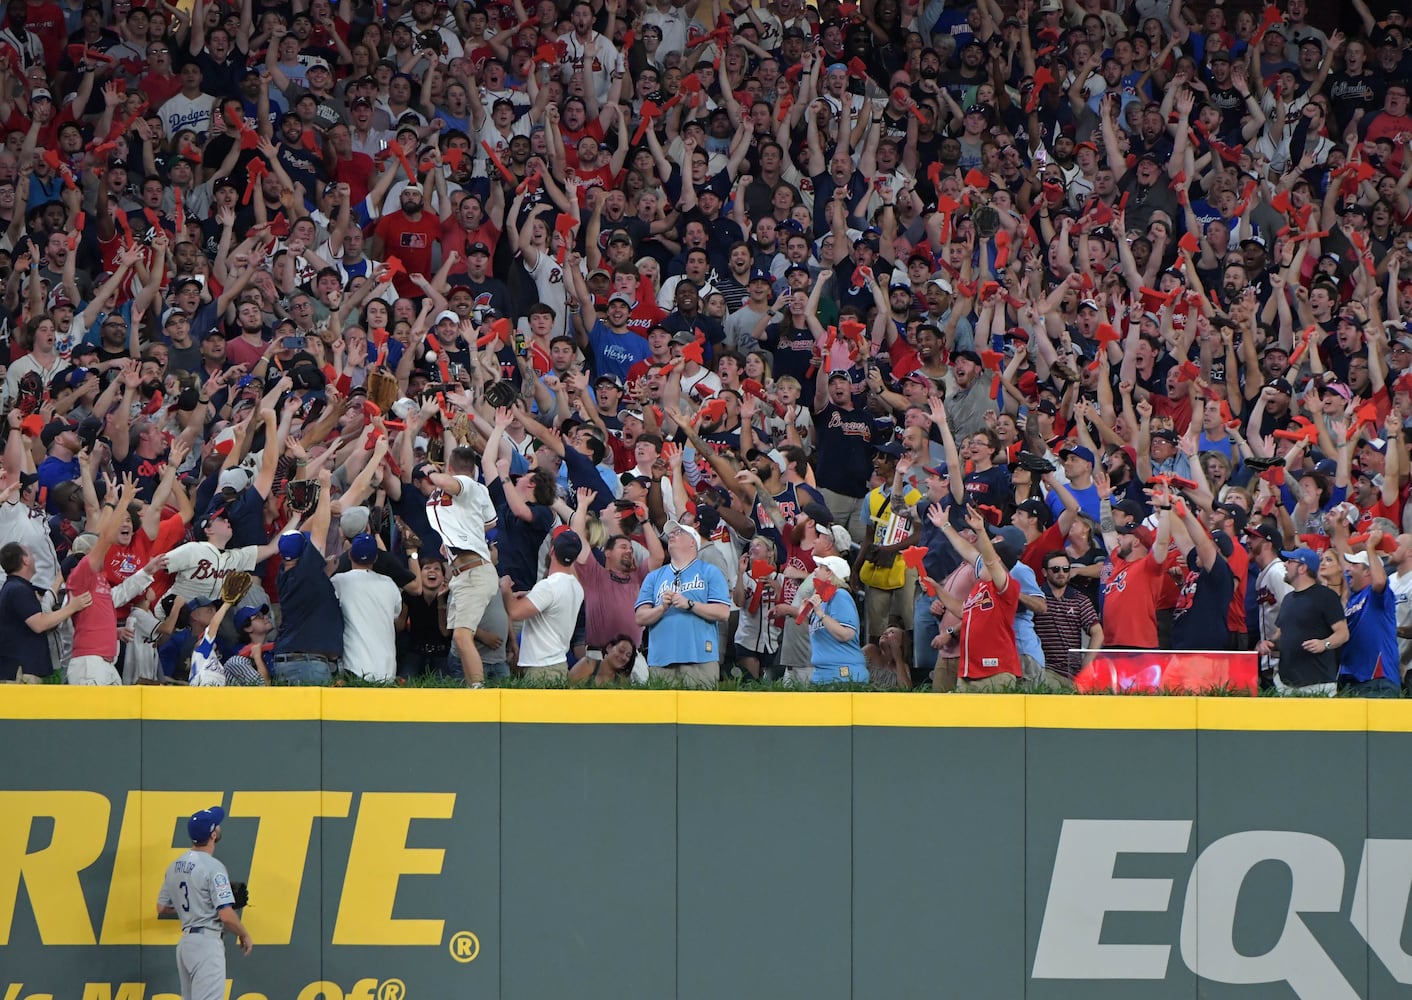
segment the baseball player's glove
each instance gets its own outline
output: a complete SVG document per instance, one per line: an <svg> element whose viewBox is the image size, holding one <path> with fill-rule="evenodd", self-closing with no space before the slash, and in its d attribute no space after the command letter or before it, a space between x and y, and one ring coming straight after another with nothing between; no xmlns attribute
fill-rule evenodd
<svg viewBox="0 0 1412 1000"><path fill-rule="evenodd" d="M253 579L250 573L242 571L234 571L227 574L222 582L221 597L223 602L237 607L251 586Z"/></svg>
<svg viewBox="0 0 1412 1000"><path fill-rule="evenodd" d="M231 881L230 887L234 900L234 906L237 911L241 910L249 904L249 896L247 883L243 881Z"/></svg>

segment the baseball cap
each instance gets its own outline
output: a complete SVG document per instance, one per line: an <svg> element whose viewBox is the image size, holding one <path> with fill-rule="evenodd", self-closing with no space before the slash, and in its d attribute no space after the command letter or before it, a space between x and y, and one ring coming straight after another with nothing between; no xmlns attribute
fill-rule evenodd
<svg viewBox="0 0 1412 1000"><path fill-rule="evenodd" d="M253 618L262 615L268 614L270 609L268 604L263 604L258 607L244 607L237 610L235 614L234 619L237 629L246 629Z"/></svg>
<svg viewBox="0 0 1412 1000"><path fill-rule="evenodd" d="M631 297L625 293L619 292L614 292L608 299L609 304L616 302L620 302L630 307L632 306L633 302Z"/></svg>
<svg viewBox="0 0 1412 1000"><path fill-rule="evenodd" d="M50 100L52 103L52 95L47 89L41 88L36 88L31 93L31 101L40 100Z"/></svg>
<svg viewBox="0 0 1412 1000"><path fill-rule="evenodd" d="M1261 538L1277 548L1281 545L1281 536L1279 531L1272 525L1261 523L1249 523L1244 532L1248 538Z"/></svg>
<svg viewBox="0 0 1412 1000"><path fill-rule="evenodd" d="M770 272L762 268L756 267L751 270L749 277L748 282L762 281L772 283L774 279Z"/></svg>
<svg viewBox="0 0 1412 1000"><path fill-rule="evenodd" d="M942 463L936 466L924 466L923 469L928 475L943 479L948 478L949 474L949 470L946 463Z"/></svg>
<svg viewBox="0 0 1412 1000"><path fill-rule="evenodd" d="M278 542L278 549L282 558L287 560L299 558L308 543L308 535L302 532L294 531L285 531L280 536Z"/></svg>
<svg viewBox="0 0 1412 1000"><path fill-rule="evenodd" d="M470 245L467 251L467 256L480 254L489 256L490 250L487 244L478 241Z"/></svg>
<svg viewBox="0 0 1412 1000"><path fill-rule="evenodd" d="M250 483L253 478L247 469L235 467L222 472L218 480L217 490L222 491L226 489L231 489L237 492L243 491Z"/></svg>
<svg viewBox="0 0 1412 1000"><path fill-rule="evenodd" d="M851 571L848 562L839 556L819 556L814 559L816 567L821 567L827 570L839 580L847 581L850 577Z"/></svg>
<svg viewBox="0 0 1412 1000"><path fill-rule="evenodd" d="M1171 429L1165 428L1152 432L1150 436L1152 440L1163 440L1168 442L1175 446L1179 440L1178 435Z"/></svg>
<svg viewBox="0 0 1412 1000"><path fill-rule="evenodd" d="M187 830L188 836L194 844L202 843L209 839L216 828L222 825L226 815L221 806L217 805L197 812L190 817L187 824Z"/></svg>
<svg viewBox="0 0 1412 1000"><path fill-rule="evenodd" d="M821 526L829 526L833 524L833 515L824 504L817 502L810 502L800 507L800 512Z"/></svg>
<svg viewBox="0 0 1412 1000"><path fill-rule="evenodd" d="M561 526L561 529L556 529L552 538L551 547L556 558L563 564L573 564L583 550L583 543L581 537L571 529Z"/></svg>
<svg viewBox="0 0 1412 1000"><path fill-rule="evenodd" d="M663 538L666 539L679 530L688 534L699 548L701 541L700 536L695 529L690 526L682 524L674 520L666 522L663 531Z"/></svg>
<svg viewBox="0 0 1412 1000"><path fill-rule="evenodd" d="M1291 384L1287 379L1281 378L1276 378L1270 380L1265 383L1265 387L1274 389L1279 392L1293 396L1293 388Z"/></svg>
<svg viewBox="0 0 1412 1000"><path fill-rule="evenodd" d="M56 419L45 425L40 434L42 445L47 450L58 436L63 433L74 429L73 425L66 421Z"/></svg>
<svg viewBox="0 0 1412 1000"><path fill-rule="evenodd" d="M197 596L190 599L186 602L186 608L189 612L204 608L215 607L217 602L208 597Z"/></svg>
<svg viewBox="0 0 1412 1000"><path fill-rule="evenodd" d="M1317 574L1319 568L1320 558L1319 554L1307 547L1302 547L1294 550L1282 550L1281 555L1288 560L1304 564L1311 573Z"/></svg>
<svg viewBox="0 0 1412 1000"><path fill-rule="evenodd" d="M1052 522L1052 513L1047 504L1035 498L1031 498L1018 505L1015 510L1022 511L1039 520L1043 526L1047 527Z"/></svg>
<svg viewBox="0 0 1412 1000"><path fill-rule="evenodd" d="M1152 548L1156 540L1155 531L1139 522L1135 521L1116 530L1121 534L1130 534L1137 538L1146 548Z"/></svg>
<svg viewBox="0 0 1412 1000"><path fill-rule="evenodd" d="M353 539L350 546L350 556L353 562L364 564L374 562L378 553L377 539L371 534L364 532Z"/></svg>
<svg viewBox="0 0 1412 1000"><path fill-rule="evenodd" d="M608 240L608 244L617 243L625 243L631 246L633 241L629 232L625 229L617 229L612 232Z"/></svg>
<svg viewBox="0 0 1412 1000"><path fill-rule="evenodd" d="M928 283L937 288L944 293L949 295L954 293L953 287L949 281L944 278L934 278Z"/></svg>
<svg viewBox="0 0 1412 1000"><path fill-rule="evenodd" d="M1095 463L1095 458L1093 452L1083 445L1073 445L1061 449L1059 453L1061 459L1070 455L1077 457L1091 465Z"/></svg>
<svg viewBox="0 0 1412 1000"><path fill-rule="evenodd" d="M459 324L461 320L461 316L452 310L447 309L440 312L436 318L436 324L446 321L450 321Z"/></svg>

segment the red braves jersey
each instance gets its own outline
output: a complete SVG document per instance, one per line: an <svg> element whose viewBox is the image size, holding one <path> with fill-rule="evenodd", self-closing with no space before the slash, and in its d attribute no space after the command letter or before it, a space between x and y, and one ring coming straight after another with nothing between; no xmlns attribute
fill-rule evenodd
<svg viewBox="0 0 1412 1000"><path fill-rule="evenodd" d="M1003 672L1022 677L1022 667L1015 639L1014 624L1020 596L1020 585L1007 574L1003 588L997 588L996 583L979 576L965 602L960 630L960 653L959 676L968 679L983 679Z"/></svg>

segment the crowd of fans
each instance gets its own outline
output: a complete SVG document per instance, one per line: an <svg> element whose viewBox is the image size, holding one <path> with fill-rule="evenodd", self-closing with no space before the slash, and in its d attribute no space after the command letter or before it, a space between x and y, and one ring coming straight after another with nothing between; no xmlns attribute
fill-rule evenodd
<svg viewBox="0 0 1412 1000"><path fill-rule="evenodd" d="M1412 408L1412 60L1403 13L1354 1L1345 32L1311 25L1306 1L1192 11L1175 0L1020 0L1018 7L939 0L576 0L450 5L435 0L166 2L9 0L0 37L0 276L3 280L0 677L24 682L245 684L450 676L474 687L514 673L549 682L718 684L723 677L948 690L1065 689L1098 649L1254 650L1267 686L1307 693L1397 694L1412 645L1412 536L1405 534ZM223 581L237 571L257 577L244 597L223 599Z"/></svg>

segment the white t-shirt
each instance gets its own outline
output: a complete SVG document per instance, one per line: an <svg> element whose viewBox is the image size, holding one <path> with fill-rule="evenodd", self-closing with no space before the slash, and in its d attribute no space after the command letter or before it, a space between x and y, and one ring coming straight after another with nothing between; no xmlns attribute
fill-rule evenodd
<svg viewBox="0 0 1412 1000"><path fill-rule="evenodd" d="M401 596L396 584L386 577L371 570L355 569L332 577L332 583L342 609L344 650L341 667L369 681L390 682L395 678L396 670L395 620L401 610Z"/></svg>
<svg viewBox="0 0 1412 1000"><path fill-rule="evenodd" d="M497 515L486 487L467 476L455 476L462 490L455 497L437 490L427 500L427 513L447 547L476 553L489 562L490 557L485 528L496 523Z"/></svg>
<svg viewBox="0 0 1412 1000"><path fill-rule="evenodd" d="M537 615L525 620L520 645L519 666L524 667L548 666L564 661L570 646L580 607L584 599L584 591L576 575L571 572L550 573L525 595L538 611Z"/></svg>
<svg viewBox="0 0 1412 1000"><path fill-rule="evenodd" d="M1412 626L1412 572L1403 573L1399 572L1389 575L1389 585L1396 596L1396 625L1399 630ZM1401 665L1405 669L1412 661L1412 640L1399 636L1398 641Z"/></svg>

